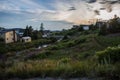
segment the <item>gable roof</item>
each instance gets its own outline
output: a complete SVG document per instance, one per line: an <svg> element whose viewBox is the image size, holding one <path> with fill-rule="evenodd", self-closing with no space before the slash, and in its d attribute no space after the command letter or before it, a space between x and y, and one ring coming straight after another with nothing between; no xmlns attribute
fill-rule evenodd
<svg viewBox="0 0 120 80"><path fill-rule="evenodd" d="M84 24L79 25L82 26L89 26L91 25Z"/></svg>
<svg viewBox="0 0 120 80"><path fill-rule="evenodd" d="M31 39L31 37L27 36L26 37L22 37L22 39Z"/></svg>

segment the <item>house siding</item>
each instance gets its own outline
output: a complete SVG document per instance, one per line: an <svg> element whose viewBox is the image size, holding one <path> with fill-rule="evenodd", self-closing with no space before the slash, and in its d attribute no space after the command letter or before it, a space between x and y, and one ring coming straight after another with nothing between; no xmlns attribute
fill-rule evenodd
<svg viewBox="0 0 120 80"><path fill-rule="evenodd" d="M5 41L5 43L9 43L16 42L17 41L17 37L16 33L13 32L15 31L8 31L10 32L6 32L4 37Z"/></svg>

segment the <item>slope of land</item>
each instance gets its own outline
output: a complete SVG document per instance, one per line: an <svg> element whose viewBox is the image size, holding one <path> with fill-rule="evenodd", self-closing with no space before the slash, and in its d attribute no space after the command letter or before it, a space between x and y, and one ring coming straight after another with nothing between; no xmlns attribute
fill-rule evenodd
<svg viewBox="0 0 120 80"><path fill-rule="evenodd" d="M5 58L7 58L5 60L1 60L0 65L0 75L1 79L12 78L26 78L39 77L43 78L48 77L52 77L57 78L55 77L68 78L78 77L97 78L101 78L117 80L120 78L120 64L119 60L114 63L110 63L106 61L106 63L100 63L98 57L100 57L96 55L97 52L105 50L108 47L118 47L119 44L120 46L120 37L118 36L111 36L113 37L105 36L98 36L96 31L82 31L84 32L75 31L74 34L70 35L69 37L65 39L50 45L47 47L43 48L39 50L34 49L29 49L22 52L18 55L13 52L14 53L10 53L6 54ZM120 48L119 51L118 53L120 53Z"/></svg>

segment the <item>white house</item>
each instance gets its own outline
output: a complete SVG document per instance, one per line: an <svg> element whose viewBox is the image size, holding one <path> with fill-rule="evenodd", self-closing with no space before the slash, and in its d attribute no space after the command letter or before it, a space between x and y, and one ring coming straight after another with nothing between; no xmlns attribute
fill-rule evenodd
<svg viewBox="0 0 120 80"><path fill-rule="evenodd" d="M83 30L89 30L89 26L83 26Z"/></svg>
<svg viewBox="0 0 120 80"><path fill-rule="evenodd" d="M31 40L32 42L31 37L27 36L26 37L22 37L21 40L23 42L31 42Z"/></svg>
<svg viewBox="0 0 120 80"><path fill-rule="evenodd" d="M83 27L83 30L90 30L90 29L89 25L79 25Z"/></svg>

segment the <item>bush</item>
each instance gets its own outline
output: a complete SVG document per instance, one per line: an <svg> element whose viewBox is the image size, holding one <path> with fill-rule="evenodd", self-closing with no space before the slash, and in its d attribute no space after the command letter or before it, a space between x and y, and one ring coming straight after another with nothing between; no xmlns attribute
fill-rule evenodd
<svg viewBox="0 0 120 80"><path fill-rule="evenodd" d="M106 35L107 33L107 28L105 24L100 28L100 30L98 35Z"/></svg>
<svg viewBox="0 0 120 80"><path fill-rule="evenodd" d="M94 38L96 39L96 41L101 45L104 47L105 45L105 47L114 46L118 46L119 43L120 45L120 37L115 37L117 36L113 37L109 37L103 36L98 36Z"/></svg>
<svg viewBox="0 0 120 80"><path fill-rule="evenodd" d="M68 47L72 47L76 44L75 43L74 41L70 41L66 43L65 42L64 46Z"/></svg>
<svg viewBox="0 0 120 80"><path fill-rule="evenodd" d="M60 42L56 43L56 45L49 46L49 48L47 49L52 50L57 50L65 48L73 47L81 43L84 43L86 40L86 38L77 38L79 39L71 40L64 40Z"/></svg>
<svg viewBox="0 0 120 80"><path fill-rule="evenodd" d="M109 47L103 51L100 51L96 53L98 59L100 63L115 63L120 61L120 48L118 47Z"/></svg>
<svg viewBox="0 0 120 80"><path fill-rule="evenodd" d="M78 44L83 43L87 40L84 38L79 39L75 40L75 43Z"/></svg>
<svg viewBox="0 0 120 80"><path fill-rule="evenodd" d="M72 59L68 58L63 58L58 62L63 63L67 63Z"/></svg>
<svg viewBox="0 0 120 80"><path fill-rule="evenodd" d="M44 59L53 54L51 51L47 51L40 53L36 55L34 55L28 58L31 59Z"/></svg>
<svg viewBox="0 0 120 80"><path fill-rule="evenodd" d="M20 51L23 50L37 47L44 44L48 44L52 42L51 40L47 39L39 39L41 40L37 40L27 43L20 43L22 42L16 43L12 43L8 44L0 43L0 52L1 54L4 53L16 51Z"/></svg>
<svg viewBox="0 0 120 80"><path fill-rule="evenodd" d="M90 55L91 57L91 53L89 52L83 52L85 53L81 53L76 56L78 58L76 59L82 60L87 59Z"/></svg>

